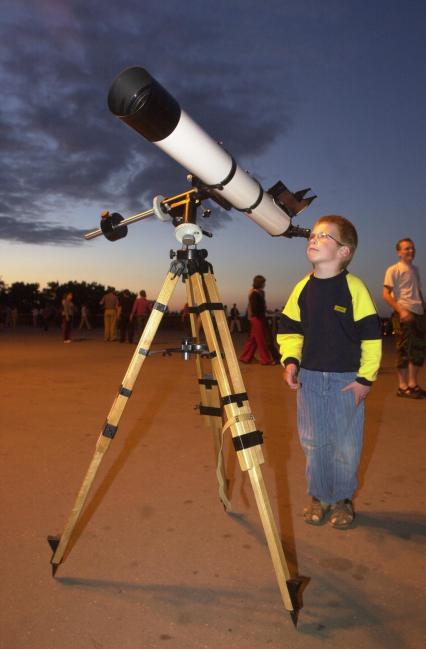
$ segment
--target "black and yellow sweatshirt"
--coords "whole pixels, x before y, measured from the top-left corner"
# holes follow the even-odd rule
[[[279,323],[277,339],[284,365],[293,362],[308,370],[327,372],[356,372],[358,382],[368,386],[376,379],[381,357],[381,332],[380,323],[374,303],[363,281],[346,270],[331,278],[323,279],[316,278],[312,274],[305,277],[295,286],[283,311]]]

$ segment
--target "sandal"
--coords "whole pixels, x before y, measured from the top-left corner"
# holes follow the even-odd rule
[[[422,390],[419,386],[415,386],[414,388],[409,388],[409,387],[405,389],[402,388],[398,388],[396,395],[396,396],[406,398],[416,399],[420,399],[424,397],[426,392]]]
[[[408,387],[408,391],[410,392],[411,398],[424,398],[426,395],[426,391],[422,389],[419,385],[415,385],[414,387]],[[415,395],[417,396],[412,396]]]
[[[321,525],[324,521],[326,515],[330,509],[330,505],[322,502],[313,496],[309,507],[305,508],[303,513],[305,522],[309,524],[316,525]]]
[[[352,524],[355,516],[351,499],[344,499],[336,502],[331,508],[331,512],[330,524],[334,527],[338,529],[345,529],[349,528]]]

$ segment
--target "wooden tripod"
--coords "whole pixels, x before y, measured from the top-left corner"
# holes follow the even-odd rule
[[[194,340],[199,341],[200,331],[203,330],[208,350],[204,356],[197,354],[197,370],[201,396],[201,414],[207,417],[214,434],[218,463],[219,494],[226,510],[231,507],[226,494],[222,447],[222,436],[225,429],[230,429],[241,470],[248,472],[284,605],[290,613],[295,626],[301,604],[301,589],[304,579],[300,577],[291,578],[265,486],[260,466],[264,461],[261,448],[262,433],[256,429],[223,306],[220,301],[212,266],[206,261],[207,251],[185,248],[176,254],[137,346],[96,445],[96,449],[61,537],[47,537],[54,554],[51,559],[53,577],[64,557],[67,547],[101,463],[117,431],[119,422],[140,370],[148,355],[154,338],[180,277],[185,281],[191,322],[191,329]],[[211,373],[205,373],[206,355],[210,364]],[[225,425],[222,429],[222,419]]]

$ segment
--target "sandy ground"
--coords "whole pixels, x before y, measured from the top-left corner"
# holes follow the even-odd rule
[[[62,344],[59,332],[1,331],[1,483],[2,487],[0,649],[217,649],[290,648],[294,649],[419,648],[424,642],[424,544],[426,528],[424,455],[426,402],[396,399],[393,349],[387,342],[381,375],[367,403],[366,437],[355,526],[350,532],[306,525],[301,514],[305,503],[304,461],[295,430],[295,397],[283,384],[280,367],[245,366],[241,367],[257,425],[264,433],[265,462],[262,469],[292,572],[309,577],[297,631],[282,604],[249,481],[241,471],[228,442],[224,445],[234,513],[226,514],[218,499],[212,438],[194,406],[200,402],[194,360],[156,355],[146,360],[120,424],[120,428],[102,464],[67,558],[52,579],[47,535],[61,534],[92,455],[98,436],[134,350],[129,344],[103,343],[99,330],[69,345]],[[159,331],[153,348],[174,346],[181,341],[174,332]],[[237,350],[245,336],[235,338]]]

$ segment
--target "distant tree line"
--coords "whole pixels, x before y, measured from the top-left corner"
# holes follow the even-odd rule
[[[85,282],[70,281],[63,283],[52,281],[47,283],[46,287],[41,289],[39,283],[33,283],[15,282],[7,286],[4,281],[0,281],[0,308],[3,313],[12,309],[16,309],[18,313],[18,319],[21,324],[28,324],[32,322],[33,310],[38,309],[41,316],[46,310],[50,311],[50,319],[60,322],[61,316],[61,305],[63,297],[71,291],[73,295],[73,301],[77,310],[77,317],[82,305],[86,305],[92,320],[92,324],[96,326],[101,324],[102,309],[99,303],[107,290],[105,286],[96,282]],[[132,296],[137,297],[134,293],[130,292]]]

